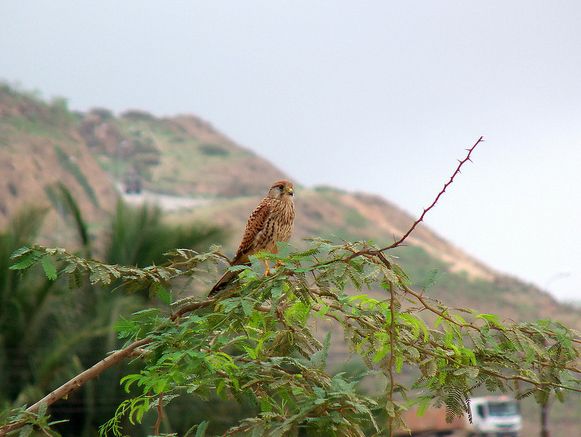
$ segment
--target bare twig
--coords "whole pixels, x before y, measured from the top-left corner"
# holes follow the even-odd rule
[[[400,246],[414,230],[424,219],[425,215],[435,206],[448,187],[452,184],[455,178],[461,171],[462,166],[467,162],[471,160],[471,155],[475,148],[485,139],[481,136],[470,148],[466,149],[468,153],[463,160],[459,160],[459,163],[456,169],[453,173],[450,178],[444,185],[441,191],[437,195],[433,201],[428,207],[424,209],[421,215],[401,238],[390,245],[379,250],[382,252]]]
[[[321,267],[338,262],[348,262],[360,256],[376,256],[388,250],[401,246],[404,242],[415,229],[424,219],[426,215],[438,202],[447,189],[453,182],[455,178],[461,171],[462,166],[468,161],[472,162],[471,155],[477,146],[484,141],[484,137],[480,136],[478,140],[469,148],[467,149],[467,154],[465,158],[459,161],[459,163],[457,167],[443,187],[429,206],[425,208],[420,216],[412,225],[401,238],[390,245],[379,249],[372,249],[370,248],[352,252],[347,258],[341,257],[337,258],[313,265],[312,267]]]

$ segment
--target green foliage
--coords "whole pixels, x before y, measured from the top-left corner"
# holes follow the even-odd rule
[[[356,227],[364,227],[369,225],[369,220],[356,210],[354,209],[348,209],[346,212],[345,220],[348,225]]]
[[[199,147],[202,154],[209,156],[224,157],[229,155],[231,153],[224,146],[217,144],[201,144]]]
[[[5,127],[9,127],[8,131],[15,130],[19,133],[24,133],[36,136],[48,137],[54,140],[66,140],[66,135],[62,131],[74,127],[75,115],[69,111],[66,100],[62,98],[55,98],[49,103],[43,100],[38,92],[29,92],[4,83],[0,83],[0,106],[16,108],[19,110],[14,114],[3,116],[0,120],[0,128]]]
[[[100,238],[98,248],[92,247],[94,240],[89,234],[87,225],[74,199],[65,187],[57,185],[50,188],[62,217],[72,220],[81,247],[68,264],[57,260],[63,249],[48,253],[33,248],[32,244],[40,230],[46,210],[37,209],[23,210],[0,234],[0,411],[12,405],[30,404],[70,378],[100,360],[111,350],[121,346],[121,341],[116,339],[115,324],[133,312],[156,303],[147,294],[129,295],[110,292],[114,282],[122,283],[114,269],[100,268],[102,263],[90,260],[91,253],[106,254],[104,261],[111,263],[123,259],[129,266],[161,261],[163,251],[170,247],[197,247],[206,244],[206,239],[219,240],[221,235],[217,228],[198,226],[179,228],[163,223],[159,214],[148,221],[141,234],[132,230],[136,224],[130,217],[144,215],[140,207],[130,211],[123,205],[123,217],[113,216],[111,228],[123,234],[124,244],[141,249],[128,255],[125,251],[117,253],[111,240]],[[67,401],[49,408],[54,419],[68,418],[72,423],[59,425],[59,431],[69,435],[94,435],[96,428],[113,414],[117,406],[126,396],[116,382],[122,374],[134,371],[133,366],[127,365],[113,369],[100,377],[99,383],[90,382]],[[160,285],[152,292],[161,298],[165,291],[165,303],[170,304],[169,290]],[[11,415],[7,414],[0,422],[15,420],[16,411]],[[24,415],[23,419],[33,423],[33,415]],[[133,271],[137,278],[143,274],[140,268]],[[110,238],[117,239],[122,237],[111,231]],[[11,254],[19,257],[18,263],[10,259]],[[70,412],[69,403],[76,405],[75,410]],[[124,273],[131,276],[132,267]],[[105,285],[109,274],[110,286]],[[87,260],[85,265],[78,260]]]
[[[27,424],[18,430],[18,437],[26,437],[38,434],[32,434],[40,430],[44,435],[53,436],[58,436],[59,434],[51,428],[66,421],[61,420],[51,421],[49,415],[47,415],[47,403],[42,403],[37,413],[28,412],[25,408],[17,408],[12,410],[0,411],[0,424],[5,423],[24,422]]]
[[[91,244],[87,222],[83,218],[80,208],[74,197],[68,188],[63,183],[58,183],[56,184],[45,187],[45,191],[54,208],[67,220],[71,216],[75,226],[79,240],[80,245],[86,249],[87,255],[89,258],[91,254],[89,249]]]
[[[124,375],[120,382],[131,398],[121,403],[113,417],[100,428],[100,435],[122,436],[124,423],[137,424],[156,412],[159,401],[169,410],[181,397],[192,396],[202,399],[221,398],[254,405],[255,413],[226,430],[224,435],[292,435],[300,432],[312,435],[364,436],[405,427],[400,414],[416,402],[425,410],[428,398],[436,405],[446,405],[449,418],[468,412],[468,399],[479,386],[494,391],[516,390],[520,397],[530,392],[542,403],[552,392],[561,398],[565,390],[581,391],[575,363],[579,356],[577,335],[558,323],[545,320],[523,323],[507,323],[490,314],[455,311],[408,287],[409,279],[391,257],[368,243],[333,244],[323,240],[314,240],[306,251],[296,252],[282,244],[278,254],[260,253],[253,258],[251,266],[236,267],[240,277],[234,288],[213,299],[199,300],[188,298],[163,309],[144,310],[117,324],[118,335],[127,341],[146,338],[150,341],[140,353],[141,369]],[[34,263],[50,258],[61,276],[80,274],[94,284],[108,285],[116,279],[130,288],[172,292],[185,279],[200,276],[223,258],[216,251],[203,254],[185,250],[170,252],[165,266],[125,267],[84,259],[62,250],[33,246],[15,252],[13,269],[27,269]],[[360,357],[369,371],[385,375],[382,402],[357,392],[358,380],[341,373],[331,376],[325,366],[330,340],[321,341],[310,331],[315,319],[340,327],[352,351]],[[411,386],[398,383],[397,375],[407,368],[416,368],[419,375]],[[268,277],[260,273],[261,260],[276,262],[278,266]],[[384,288],[385,299],[370,298],[365,290]],[[212,424],[200,424],[197,432],[206,433]],[[386,422],[374,419],[382,411]],[[422,318],[424,312],[435,317]]]
[[[62,140],[63,136],[59,129],[52,126],[46,121],[37,119],[38,118],[24,117],[11,116],[9,117],[3,117],[1,120],[2,124],[12,127],[14,129],[19,133],[23,132],[31,135],[47,137]]]
[[[221,229],[215,226],[209,226],[197,224],[186,226],[178,226],[165,223],[162,219],[162,212],[160,208],[146,205],[139,208],[131,208],[122,202],[118,202],[114,216],[110,226],[106,259],[111,263],[115,264],[144,266],[152,264],[158,264],[164,261],[163,254],[177,247],[197,247],[208,246],[213,242],[221,240],[224,235]]]
[[[47,302],[51,287],[51,282],[41,277],[32,275],[23,276],[8,268],[12,263],[9,256],[21,246],[37,235],[43,221],[46,211],[42,209],[28,209],[15,216],[4,231],[0,233],[0,375],[0,402],[4,400],[4,396],[15,396],[26,384],[29,373],[28,369],[17,369],[9,364],[19,364],[26,363],[26,345],[34,341],[48,321]],[[17,266],[19,268],[27,268],[44,258],[41,253],[35,258],[30,258]],[[54,273],[50,268],[51,259],[46,259],[45,263],[47,272],[52,275]]]

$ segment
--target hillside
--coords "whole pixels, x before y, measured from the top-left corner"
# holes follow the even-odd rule
[[[84,114],[68,111],[65,100],[46,101],[0,84],[0,228],[26,204],[50,210],[42,242],[69,247],[75,243],[68,238],[66,228],[56,219],[59,208],[54,193],[57,182],[66,185],[77,200],[85,217],[91,222],[91,233],[98,234],[120,195],[131,202],[158,201],[166,210],[166,220],[182,223],[198,220],[214,223],[230,230],[230,241],[224,251],[232,255],[247,217],[273,180],[283,177],[292,178],[250,150],[238,145],[201,119],[191,115],[162,118],[140,111],[128,111],[118,116],[105,109],[95,109]],[[581,329],[581,309],[561,304],[546,293],[529,284],[493,270],[448,242],[422,224],[408,240],[409,245],[394,252],[418,289],[424,289],[435,273],[435,282],[425,290],[427,294],[455,306],[476,308],[480,311],[500,314],[503,318],[515,320],[554,318],[576,328]],[[385,199],[368,194],[347,192],[328,187],[303,187],[295,180],[297,216],[293,244],[300,247],[303,238],[316,236],[339,240],[371,240],[387,244],[405,232],[413,222],[413,217]],[[347,350],[336,341],[329,357],[337,363],[345,362]],[[557,410],[560,422],[572,421],[569,430],[576,426],[570,414]],[[141,194],[125,194],[138,184],[142,190]],[[381,292],[373,291],[381,299]]]
[[[285,176],[282,172],[249,150],[240,147],[218,132],[208,123],[194,116],[180,116],[169,118],[158,118],[141,111],[128,111],[115,118],[109,111],[96,109],[83,116],[78,129],[82,137],[103,168],[118,179],[138,176],[144,188],[158,192],[169,193],[180,196],[225,197],[260,194],[272,180]]]
[[[31,206],[50,209],[54,204],[54,190],[57,183],[64,183],[79,201],[83,214],[96,223],[104,219],[106,214],[114,205],[117,194],[112,181],[105,171],[100,167],[78,132],[79,116],[68,111],[62,100],[56,100],[51,103],[46,103],[32,96],[17,92],[4,85],[0,85],[0,188],[0,227],[6,224],[8,218],[25,206]],[[54,227],[55,212],[51,211],[47,221],[48,228]]]

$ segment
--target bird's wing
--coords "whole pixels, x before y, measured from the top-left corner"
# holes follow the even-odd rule
[[[254,247],[257,236],[264,227],[271,210],[271,203],[269,198],[264,198],[251,214],[248,220],[243,237],[235,257],[231,265],[244,264],[248,262],[248,257]],[[212,297],[216,295],[227,287],[233,279],[237,278],[238,272],[226,271],[222,277],[218,281],[211,290],[208,296]]]
[[[239,272],[234,272],[227,270],[223,275],[217,282],[210,291],[207,297],[212,297],[216,295],[223,290],[230,284],[232,280],[236,278]]]
[[[272,203],[270,198],[264,198],[251,214],[249,218],[245,229],[244,234],[233,263],[234,264],[240,263],[242,259],[249,255],[249,252],[252,250],[258,233],[263,229],[272,208]]]

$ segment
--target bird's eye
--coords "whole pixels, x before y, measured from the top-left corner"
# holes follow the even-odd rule
[[[283,191],[283,187],[284,189],[283,185],[280,185],[276,187],[281,191]]]

